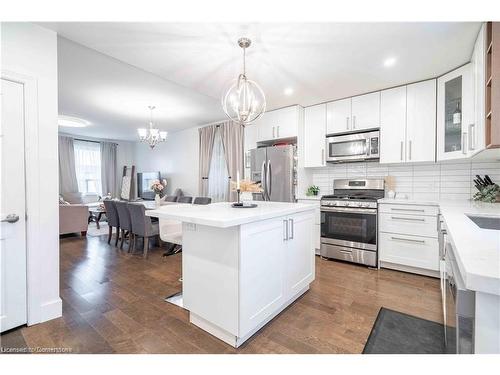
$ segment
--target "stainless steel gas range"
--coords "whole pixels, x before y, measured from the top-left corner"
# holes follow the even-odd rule
[[[323,196],[321,200],[321,244],[320,253],[323,258],[337,259],[376,267],[378,258],[377,253],[377,233],[378,229],[377,208],[377,200],[384,197],[384,179],[336,179],[334,183],[334,194]]]

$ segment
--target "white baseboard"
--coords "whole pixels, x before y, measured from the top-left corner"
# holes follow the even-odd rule
[[[56,298],[58,299],[42,304],[40,307],[40,323],[57,318],[61,317],[62,315],[62,301],[60,298]]]

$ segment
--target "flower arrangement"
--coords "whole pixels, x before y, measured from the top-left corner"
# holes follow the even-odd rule
[[[240,192],[245,193],[243,192],[259,193],[263,191],[260,184],[252,181],[250,180],[244,179],[240,181],[239,182],[239,186]],[[234,191],[233,192],[237,191],[238,186],[238,182],[231,181],[231,191]]]
[[[156,194],[161,195],[167,185],[167,182],[164,178],[161,182],[158,180],[154,180],[150,188]]]

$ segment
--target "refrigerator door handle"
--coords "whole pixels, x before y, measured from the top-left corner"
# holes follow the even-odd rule
[[[266,178],[266,161],[264,160],[261,167],[261,186],[263,190],[262,194],[264,202],[266,200],[267,188],[266,183],[267,185]]]
[[[270,160],[268,160],[267,170],[266,183],[267,187],[266,187],[268,199],[269,201],[271,200],[272,188],[272,169]]]

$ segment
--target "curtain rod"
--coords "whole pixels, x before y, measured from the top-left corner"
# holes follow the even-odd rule
[[[86,142],[98,143],[99,144],[104,143],[102,142],[111,143],[116,145],[120,145],[118,143],[102,141],[97,141],[84,139],[78,138],[73,138],[74,140]]]

